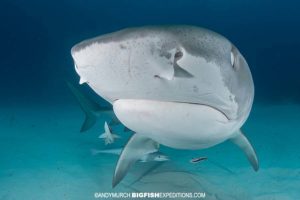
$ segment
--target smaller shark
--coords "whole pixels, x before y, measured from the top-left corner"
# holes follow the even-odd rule
[[[104,139],[105,143],[105,145],[111,144],[113,143],[115,139],[120,138],[120,136],[116,134],[113,134],[110,127],[108,125],[106,121],[104,124],[104,130],[105,132],[100,135],[99,138]]]
[[[167,161],[169,160],[168,156],[167,156],[160,152],[156,151],[151,153],[145,154],[141,157],[139,158],[139,162],[153,162],[151,161],[162,162]],[[103,154],[108,154],[119,155],[121,154],[123,149],[122,148],[119,148],[115,149],[108,149],[104,150],[92,149],[91,150],[92,155]]]

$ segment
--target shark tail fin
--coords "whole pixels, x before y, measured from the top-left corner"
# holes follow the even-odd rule
[[[138,160],[146,154],[157,152],[159,147],[158,143],[149,138],[137,133],[135,133],[131,137],[121,153],[115,169],[114,175],[112,183],[112,187],[115,187],[126,175],[131,166]]]
[[[67,81],[66,82],[67,84],[73,95],[74,95],[78,102],[82,110],[84,111],[85,115],[85,119],[80,131],[80,132],[84,132],[90,129],[96,122],[97,117],[96,115],[97,111],[99,111],[104,110],[104,109],[91,99],[90,99],[86,96],[77,88],[71,83]]]
[[[259,167],[259,164],[258,159],[256,155],[256,153],[254,149],[249,141],[246,137],[242,132],[243,131],[239,130],[237,135],[234,137],[230,139],[233,143],[237,145],[245,154],[246,155],[248,160],[252,166],[255,171],[258,171]]]

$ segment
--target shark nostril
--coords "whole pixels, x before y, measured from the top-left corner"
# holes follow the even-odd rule
[[[183,54],[181,51],[177,51],[175,54],[175,57],[174,55],[175,60],[180,60],[178,59],[182,58]]]

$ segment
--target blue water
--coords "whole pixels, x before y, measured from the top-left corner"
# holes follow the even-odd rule
[[[0,4],[0,36],[1,40],[0,55],[0,93],[0,200],[25,199],[94,199],[94,192],[127,191],[195,191],[206,192],[208,199],[298,199],[300,195],[300,124],[300,63],[299,59],[300,31],[300,3],[291,0],[283,1],[259,0],[249,1],[222,1],[166,0],[162,1],[146,0],[76,0],[72,1],[2,0]],[[255,85],[255,102],[250,116],[243,129],[255,148],[259,157],[261,169],[258,173],[253,172],[243,154],[235,147],[227,142],[210,149],[198,151],[180,151],[162,147],[163,152],[170,156],[171,161],[159,166],[144,176],[142,170],[153,166],[138,163],[121,185],[114,189],[110,187],[117,156],[100,155],[92,156],[89,149],[107,148],[97,136],[103,131],[104,119],[100,119],[95,127],[85,134],[78,133],[84,117],[76,101],[66,86],[65,80],[78,82],[70,52],[71,47],[82,40],[128,27],[158,24],[186,24],[195,25],[211,29],[225,36],[237,46],[246,59],[251,69]],[[194,156],[207,156],[210,160],[193,166],[187,161]],[[80,88],[100,103],[106,103],[86,86]],[[130,133],[122,133],[123,138],[112,147],[123,145]],[[180,181],[183,185],[171,184]],[[116,131],[121,131],[121,127],[116,127]]]

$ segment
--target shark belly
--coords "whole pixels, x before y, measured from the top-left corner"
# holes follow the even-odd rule
[[[158,101],[152,100],[130,99],[122,99],[114,101],[113,105],[114,111],[118,119],[127,127],[134,131],[138,134],[142,134],[147,137],[163,145],[179,149],[198,149],[207,148],[222,142],[231,137],[235,131],[235,127],[223,113],[216,109],[207,105],[178,102]]]

